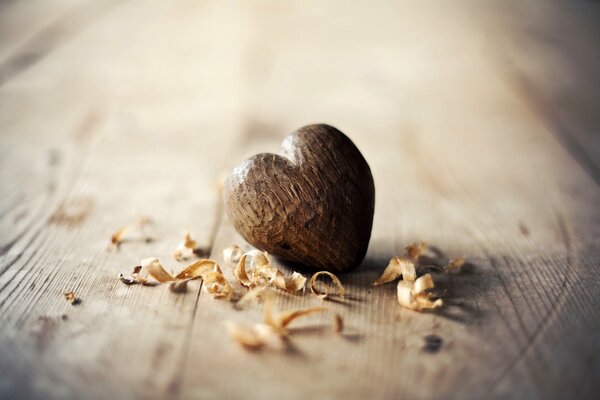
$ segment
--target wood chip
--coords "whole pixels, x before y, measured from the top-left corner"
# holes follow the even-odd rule
[[[416,242],[410,245],[405,248],[405,256],[410,259],[414,261],[418,260],[419,258],[427,248],[427,243],[423,241],[419,242]]]
[[[320,271],[312,275],[310,282],[310,288],[311,292],[321,299],[325,299],[329,297],[336,296],[344,297],[345,293],[345,290],[340,280],[332,273],[328,271]],[[318,278],[324,276],[328,277],[334,287],[334,291],[331,290],[330,286],[326,285],[323,281]]]
[[[127,236],[133,232],[138,232],[140,236],[144,242],[149,242],[153,239],[149,236],[146,231],[146,226],[150,224],[151,222],[150,218],[143,216],[138,216],[133,224],[127,225],[122,227],[118,229],[112,234],[109,246],[109,250],[112,249],[118,249],[123,242]]]
[[[465,263],[465,260],[463,256],[450,260],[450,262],[445,266],[443,268],[444,271],[449,274],[459,274],[462,270],[463,267]]]
[[[74,291],[64,291],[63,294],[66,300],[72,305],[76,305],[80,303],[80,299],[76,297]]]

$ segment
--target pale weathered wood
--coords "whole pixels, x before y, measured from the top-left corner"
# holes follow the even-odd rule
[[[175,296],[158,288],[127,287],[116,279],[118,273],[127,272],[145,256],[159,256],[168,267],[181,268],[170,255],[188,227],[201,246],[210,247],[220,204],[216,182],[232,139],[239,130],[239,82],[234,78],[241,53],[235,45],[224,51],[213,43],[214,36],[237,38],[239,30],[221,26],[220,12],[236,14],[213,3],[204,4],[201,15],[192,1],[181,5],[176,14],[194,11],[189,30],[161,39],[162,33],[172,31],[183,19],[154,21],[165,12],[161,2],[127,4],[54,51],[43,60],[4,84],[0,92],[2,135],[2,257],[0,283],[1,332],[0,343],[0,397],[72,398],[141,397],[164,397],[176,389],[200,287],[192,284],[188,295]],[[107,243],[114,229],[131,222],[136,212],[150,216],[155,222],[151,228],[155,241],[151,244],[137,242],[125,243],[119,252],[106,252]],[[73,307],[61,296],[64,290],[74,290],[83,303]],[[77,214],[83,208],[83,216],[71,218],[62,214]],[[203,54],[212,54],[212,63],[205,62]],[[196,55],[181,50],[195,47]],[[150,43],[144,38],[150,34],[156,37]]]
[[[528,46],[521,39],[527,18],[514,18],[500,5],[420,3],[359,5],[344,2],[303,4],[248,2],[235,7],[221,2],[154,2],[126,2],[27,69],[12,77],[0,89],[0,217],[0,396],[43,398],[307,398],[593,398],[598,391],[600,340],[599,215],[600,191],[591,172],[542,117],[539,104],[557,104],[543,91],[529,91],[557,81],[554,60],[542,47],[535,55],[535,69],[528,69]],[[276,151],[282,138],[297,127],[314,122],[328,122],[348,134],[366,157],[374,175],[377,195],[373,233],[367,257],[357,270],[340,276],[351,296],[345,303],[324,302],[345,317],[345,336],[330,334],[331,314],[316,315],[299,322],[286,350],[248,353],[231,341],[222,326],[225,319],[250,323],[261,320],[259,304],[238,312],[230,302],[212,299],[193,281],[187,293],[175,295],[165,287],[125,286],[115,278],[146,256],[155,256],[177,269],[170,256],[185,227],[221,262],[224,247],[243,242],[221,210],[216,182],[226,170],[254,153]],[[425,239],[449,256],[466,255],[469,262],[466,272],[447,281],[447,307],[436,313],[418,314],[397,306],[394,284],[374,288],[370,286],[392,255],[400,254],[407,243]],[[153,217],[154,243],[126,242],[119,252],[106,253],[106,242],[114,229],[130,220],[135,210]],[[279,296],[277,304],[282,309],[324,304],[309,294]],[[73,307],[62,298],[63,289],[74,289],[83,302]],[[439,351],[427,351],[426,336],[441,337]],[[586,133],[584,147],[593,157],[598,140]],[[570,76],[574,93],[585,85],[578,76]],[[580,102],[588,108],[594,92],[590,89]],[[536,4],[537,9],[553,14],[558,8]],[[584,28],[575,31],[597,44]],[[227,277],[231,279],[231,267],[223,265]],[[509,43],[524,43],[516,51]],[[598,128],[591,118],[584,125]],[[551,89],[560,97],[560,84]]]
[[[598,331],[597,229],[585,216],[595,216],[600,193],[533,115],[518,89],[507,85],[495,57],[483,57],[478,49],[490,43],[477,34],[483,26],[474,27],[466,10],[417,10],[428,14],[429,25],[413,20],[401,6],[386,19],[377,11],[361,10],[361,25],[352,25],[352,33],[343,47],[337,46],[347,33],[344,17],[359,10],[308,10],[299,18],[297,9],[279,10],[272,15],[259,14],[254,43],[265,49],[262,59],[252,59],[269,72],[255,77],[253,115],[268,125],[283,126],[290,130],[307,119],[335,124],[349,134],[371,163],[377,187],[377,207],[371,250],[362,268],[342,277],[349,291],[362,300],[348,305],[330,304],[333,309],[343,314],[355,340],[345,340],[328,334],[330,317],[315,317],[309,325],[318,327],[294,336],[289,354],[249,354],[233,347],[217,326],[226,318],[249,323],[260,320],[260,312],[242,313],[211,299],[201,297],[194,327],[184,391],[186,398],[220,395],[235,398],[246,396],[300,398],[315,396],[330,398],[414,398],[563,397],[575,394],[589,398],[596,390]],[[400,254],[404,245],[424,238],[450,255],[467,254],[472,264],[469,272],[450,282],[447,312],[422,315],[397,308],[393,285],[375,289],[368,287],[391,255]],[[321,304],[312,297],[284,296],[278,304],[283,308]],[[215,251],[241,239],[226,225],[217,236]],[[423,353],[425,336],[437,333],[444,342],[438,354]],[[249,154],[277,149],[277,138],[268,142],[242,151]],[[411,43],[417,48],[405,55],[401,50]],[[438,24],[435,32],[428,33],[431,24]],[[439,52],[434,56],[427,54],[431,47]],[[439,31],[453,33],[438,38]],[[579,188],[575,199],[570,188]]]

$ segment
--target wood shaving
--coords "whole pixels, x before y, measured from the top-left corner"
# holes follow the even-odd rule
[[[170,291],[181,293],[185,291],[187,282],[194,279],[201,278],[203,281],[203,288],[215,298],[231,298],[233,291],[229,282],[225,279],[219,266],[215,260],[207,259],[201,259],[189,265],[175,276],[169,272],[164,268],[156,257],[150,257],[141,261],[139,266],[135,267],[133,272],[130,277],[125,277],[121,273],[118,278],[124,283],[129,285],[139,283],[144,285],[157,284],[170,282]],[[156,281],[151,281],[148,277],[152,277]]]
[[[423,241],[419,242],[416,242],[410,245],[405,248],[405,256],[414,261],[418,260],[419,258],[427,248],[427,243]]]
[[[378,285],[393,281],[402,275],[402,280],[398,282],[397,289],[397,295],[399,303],[404,307],[417,311],[433,310],[443,306],[444,303],[441,297],[444,293],[435,295],[435,283],[431,274],[426,273],[417,278],[417,270],[415,264],[427,248],[426,242],[419,242],[406,246],[405,257],[393,257],[381,276],[372,285]],[[438,272],[445,272],[448,274],[456,274],[460,273],[465,262],[464,257],[461,257],[450,260],[446,266],[442,267],[434,265],[421,265],[419,269],[421,273],[427,270]]]
[[[295,292],[300,290],[304,290],[307,279],[301,274],[297,272],[293,272],[292,276],[285,276],[278,270],[275,278],[273,281],[273,285],[278,288],[285,290],[289,292]]]
[[[80,303],[80,299],[76,297],[74,291],[64,291],[63,294],[66,300],[72,305],[76,305]]]
[[[269,289],[265,288],[261,290],[264,296],[263,313],[263,322],[255,324],[251,327],[246,326],[232,321],[226,321],[226,327],[231,337],[238,343],[248,349],[255,350],[263,348],[268,344],[276,341],[281,342],[282,338],[289,334],[287,327],[296,319],[316,313],[329,310],[324,307],[313,307],[302,309],[289,310],[278,313],[274,311],[274,297],[273,292]]]
[[[443,306],[443,300],[440,298],[433,301],[431,291],[435,286],[432,278],[430,274],[425,274],[413,282],[403,280],[398,282],[397,293],[399,304],[406,308],[419,312],[429,310],[433,310]]]
[[[139,265],[134,267],[132,274],[128,277],[126,277],[122,274],[119,274],[119,279],[124,283],[128,285],[137,284],[148,285],[152,286],[158,284],[158,282],[151,281],[148,279],[148,275],[147,270],[143,270],[141,265]]]
[[[247,287],[252,287],[256,285],[256,280],[254,277],[255,273],[255,269],[267,267],[269,264],[266,254],[258,250],[252,250],[242,255],[234,271],[234,276],[238,281],[241,284]],[[250,271],[247,270],[246,265],[246,258],[250,258]]]
[[[115,247],[119,247],[122,242],[124,237],[126,233],[133,229],[131,228],[133,227],[127,226],[119,228],[115,233],[112,234],[111,239],[111,244],[115,246]]]
[[[191,238],[190,232],[187,229],[184,234],[184,239],[178,244],[177,248],[173,254],[174,258],[178,261],[184,261],[188,259],[194,255],[197,247],[197,242]]]
[[[150,257],[145,259],[141,260],[140,264],[143,270],[147,271],[149,275],[156,279],[159,283],[163,283],[168,282],[175,280],[174,276],[163,267],[160,262],[156,257]]]
[[[265,294],[265,299],[263,307],[263,323],[272,327],[279,335],[284,336],[288,333],[286,328],[294,321],[299,318],[310,315],[315,313],[327,311],[328,309],[324,307],[312,307],[301,309],[297,309],[289,310],[277,313],[274,310],[274,297],[270,291],[266,291]]]
[[[269,322],[265,321],[267,323],[277,332],[281,335],[287,335],[287,327],[290,323],[299,318],[316,313],[327,311],[327,308],[323,307],[310,307],[310,308],[290,310],[282,312],[277,314],[273,317],[269,319]]]
[[[261,324],[255,324],[251,328],[233,321],[224,321],[229,334],[234,340],[245,348],[251,350],[258,350],[263,348],[268,343],[278,336],[269,325]]]
[[[189,265],[183,270],[175,276],[175,280],[190,279],[194,279],[200,277],[207,272],[214,271],[222,274],[222,271],[218,264],[215,260],[209,259],[201,259]]]
[[[215,298],[231,298],[233,291],[229,283],[220,272],[216,271],[209,271],[202,275],[204,289],[209,293]]]
[[[150,242],[152,240],[145,230],[147,225],[149,225],[151,222],[150,218],[145,216],[138,216],[133,224],[124,226],[120,228],[111,235],[111,242],[109,245],[109,249],[118,249],[128,235],[133,232],[138,232],[146,243]]]
[[[312,276],[310,282],[310,288],[311,292],[321,299],[325,299],[332,296],[338,296],[343,297],[345,294],[345,289],[340,281],[337,276],[332,273],[328,271],[319,271]],[[321,280],[318,279],[322,276],[328,277],[335,288],[334,292]]]
[[[399,277],[402,276],[403,279],[409,281],[415,281],[417,276],[416,269],[414,263],[410,260],[406,258],[402,257],[392,257],[388,265],[380,277],[371,284],[375,286],[394,281]]]
[[[286,291],[293,292],[304,290],[307,278],[295,271],[291,276],[286,276],[277,268],[271,265],[270,261],[266,252],[262,252],[258,250],[253,250],[241,255],[234,272],[234,276],[239,283],[249,288],[253,288],[259,286],[272,286]]]
[[[444,271],[449,274],[459,274],[462,270],[463,267],[465,263],[465,260],[463,256],[456,258],[449,261],[449,263],[445,266],[443,268]]]
[[[237,264],[242,256],[242,249],[237,245],[233,245],[228,247],[223,250],[223,255],[225,263],[225,265],[230,265],[232,266]]]

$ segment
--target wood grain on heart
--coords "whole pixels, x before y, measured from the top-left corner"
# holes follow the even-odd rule
[[[350,139],[336,128],[322,124],[305,126],[284,138],[279,154],[263,153],[250,157],[233,169],[224,186],[224,197],[227,213],[238,231],[248,242],[257,248],[284,259],[315,269],[324,269],[334,271],[346,271],[357,266],[364,258],[370,238],[374,211],[375,191],[372,175],[366,160]]]

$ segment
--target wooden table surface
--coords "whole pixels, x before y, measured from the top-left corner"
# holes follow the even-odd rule
[[[594,398],[600,391],[600,59],[600,5],[596,2],[407,2],[117,1],[40,0],[0,2],[0,398],[19,398],[298,398],[348,399],[383,398]],[[222,263],[222,249],[241,240],[223,213],[218,186],[229,169],[250,154],[277,150],[282,137],[301,126],[316,122],[332,123],[351,137],[370,164],[377,185],[374,227],[367,257],[357,270],[339,277],[357,301],[324,304],[344,316],[348,336],[330,334],[330,315],[317,315],[298,322],[287,351],[248,352],[230,340],[222,324],[226,320],[250,323],[260,320],[260,304],[241,312],[201,291],[201,281],[192,282],[187,293],[175,295],[165,287],[126,286],[115,277],[146,257],[155,256],[177,271],[185,265],[171,258],[185,228]],[[398,306],[394,285],[370,287],[391,256],[401,254],[405,245],[423,239],[451,256],[466,255],[470,268],[450,281],[446,307],[434,313],[417,313]],[[119,251],[106,251],[110,235],[137,213],[152,217],[153,243],[126,242]],[[281,309],[323,304],[310,293],[277,297]],[[424,351],[425,337],[434,333],[443,340],[439,352]],[[82,302],[74,307],[63,298],[63,290],[74,290]]]

